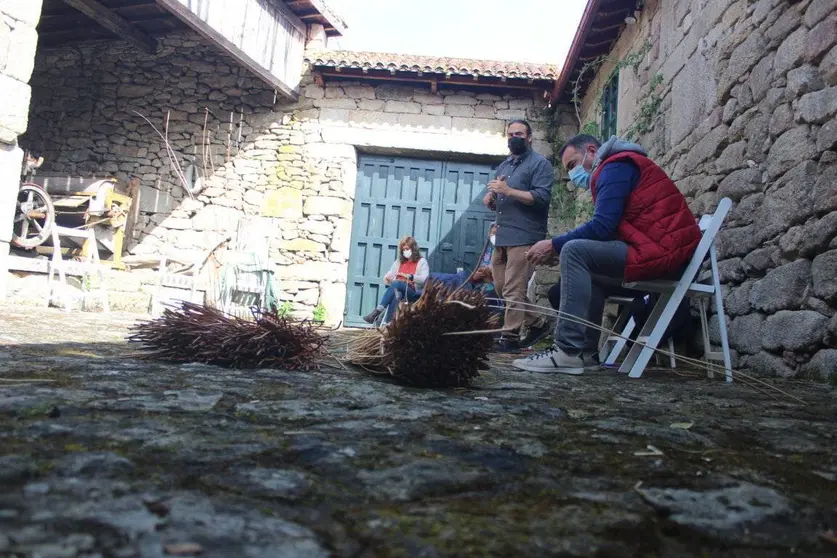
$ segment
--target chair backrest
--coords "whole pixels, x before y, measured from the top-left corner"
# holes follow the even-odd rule
[[[719,203],[715,211],[712,215],[704,215],[700,220],[698,224],[702,232],[702,236],[693,256],[684,272],[683,277],[687,277],[689,282],[694,281],[705,259],[709,256],[721,227],[732,206],[732,201],[728,198],[723,198]]]

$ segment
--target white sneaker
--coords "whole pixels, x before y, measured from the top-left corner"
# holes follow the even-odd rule
[[[575,375],[579,375],[583,373],[585,368],[585,364],[582,358],[578,356],[574,357],[568,355],[555,346],[547,350],[539,352],[525,358],[514,360],[512,365],[519,369],[531,372],[544,373],[558,373]]]

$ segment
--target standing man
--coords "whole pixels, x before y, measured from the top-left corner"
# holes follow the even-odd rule
[[[497,213],[495,248],[491,263],[495,289],[500,297],[506,300],[506,309],[503,335],[497,340],[496,351],[510,353],[519,352],[521,347],[532,345],[549,331],[549,325],[546,320],[526,311],[526,307],[514,304],[518,302],[528,303],[527,288],[536,266],[526,258],[527,251],[536,243],[543,240],[547,234],[547,221],[555,170],[547,159],[532,150],[532,129],[528,122],[516,119],[507,126],[507,137],[510,156],[499,165],[495,178],[488,185],[488,192],[484,198],[484,205]],[[528,329],[525,338],[519,338],[524,325]]]

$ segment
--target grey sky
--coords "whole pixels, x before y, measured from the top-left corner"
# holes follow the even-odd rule
[[[562,66],[585,6],[587,0],[328,0],[330,4],[343,16],[349,27],[345,36],[330,43],[331,48],[488,59],[548,63]]]

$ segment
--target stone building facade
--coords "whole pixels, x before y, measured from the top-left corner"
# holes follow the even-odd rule
[[[722,197],[730,197],[735,204],[720,235],[719,253],[730,339],[739,366],[765,374],[787,377],[796,375],[827,376],[837,371],[837,65],[837,0],[739,0],[726,2],[699,0],[648,0],[634,25],[626,25],[601,66],[588,68],[594,77],[584,91],[579,110],[581,127],[594,130],[602,125],[603,92],[615,68],[618,74],[617,133],[635,136],[677,183],[696,215],[711,212]]]
[[[324,306],[329,322],[340,322],[344,309],[358,153],[383,153],[425,157],[500,158],[506,154],[505,123],[517,117],[533,121],[536,149],[550,154],[543,105],[536,105],[531,92],[515,96],[446,88],[433,93],[424,85],[341,80],[317,84],[310,64],[304,76],[299,102],[291,104],[276,98],[272,90],[194,33],[171,34],[160,39],[160,52],[154,57],[120,42],[94,43],[40,52],[36,64],[30,130],[23,140],[47,159],[42,173],[81,176],[108,173],[124,181],[136,176],[141,180],[140,217],[128,247],[133,254],[178,253],[188,259],[197,259],[233,231],[243,216],[272,218],[279,233],[271,247],[282,296],[298,314],[309,315],[316,305]],[[143,117],[163,132],[168,118],[168,140],[185,170],[194,161],[198,176],[209,170],[198,192],[191,197],[176,177],[165,144]]]
[[[6,286],[5,260],[8,255],[12,231],[11,227],[23,159],[23,152],[17,145],[17,137],[26,130],[30,99],[30,89],[29,82],[32,71],[38,36],[35,29],[41,13],[41,0],[13,0],[0,3],[0,90],[2,94],[0,105],[0,299],[4,296]]]

